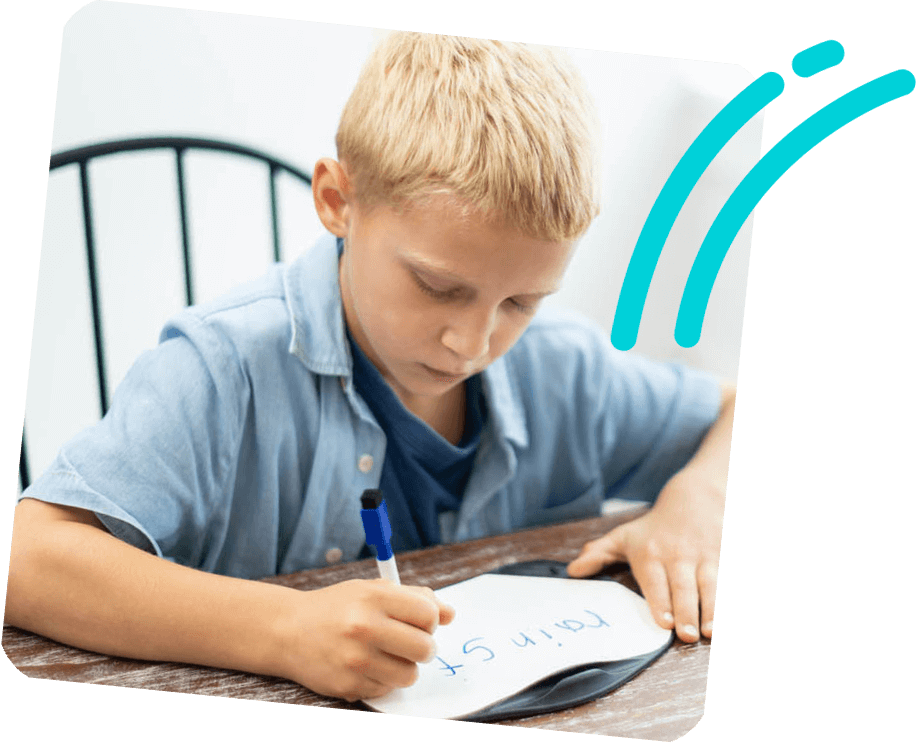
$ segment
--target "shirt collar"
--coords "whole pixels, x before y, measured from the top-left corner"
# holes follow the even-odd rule
[[[291,337],[289,352],[298,358],[312,373],[348,377],[352,376],[352,361],[346,341],[342,303],[338,275],[338,261],[335,236],[326,232],[315,245],[291,264],[284,276],[287,305],[291,320]]]
[[[344,377],[348,386],[352,375],[353,363],[346,336],[338,270],[337,238],[329,233],[322,235],[315,245],[291,264],[284,275],[285,291],[291,322],[291,337],[289,353],[296,356],[312,373]],[[523,447],[528,444],[525,416],[519,393],[509,375],[506,358],[499,358],[482,372],[484,394],[492,422],[502,436]]]

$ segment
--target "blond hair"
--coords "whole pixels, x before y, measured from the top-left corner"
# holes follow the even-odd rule
[[[434,196],[448,194],[466,212],[493,217],[531,236],[548,240],[571,240],[580,236],[598,213],[595,116],[583,83],[573,65],[548,49],[505,42],[414,33],[390,33],[370,56],[343,111],[336,139],[339,160],[346,165],[359,204],[371,207],[381,203],[401,207],[417,205]]]

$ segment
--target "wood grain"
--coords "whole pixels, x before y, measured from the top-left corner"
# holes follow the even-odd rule
[[[337,708],[365,710],[363,705],[318,695],[290,681],[225,670],[173,663],[154,663],[107,656],[70,647],[10,626],[3,626],[2,647],[19,671],[30,677]],[[710,644],[705,640],[693,645],[677,641],[659,660],[621,688],[596,701],[554,714],[500,722],[492,725],[521,726],[580,733],[603,734],[671,742],[691,729],[703,715]],[[397,557],[402,582],[439,588],[515,562],[546,558],[566,562],[574,558],[584,543],[645,512],[642,506],[617,514],[403,554]],[[307,591],[354,578],[378,578],[375,562],[368,560],[263,580]],[[631,589],[638,588],[626,565],[610,566],[605,572]]]

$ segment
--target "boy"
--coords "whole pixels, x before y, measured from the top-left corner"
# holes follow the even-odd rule
[[[141,356],[118,389],[106,419],[69,442],[16,508],[6,621],[67,643],[110,654],[226,667],[292,679],[320,693],[358,700],[415,682],[418,663],[434,657],[434,630],[455,615],[427,589],[356,580],[306,593],[248,580],[366,556],[357,498],[365,488],[382,487],[391,512],[395,549],[401,550],[597,514],[605,496],[658,496],[651,512],[585,547],[568,571],[585,576],[616,560],[629,561],[659,623],[689,642],[710,635],[733,398],[708,376],[618,353],[601,330],[565,312],[536,312],[541,300],[556,290],[577,242],[597,212],[590,106],[574,71],[551,55],[507,43],[394,33],[373,53],[343,113],[337,138],[338,160],[320,159],[313,173],[314,206],[330,234],[298,260],[216,302],[184,311],[165,326],[158,348]]]

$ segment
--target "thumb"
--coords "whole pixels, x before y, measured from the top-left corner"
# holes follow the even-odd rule
[[[456,612],[453,606],[443,602],[437,598],[437,600],[439,607],[439,621],[440,625],[446,625],[452,622],[454,619]]]
[[[623,534],[620,527],[595,540],[586,543],[580,553],[567,567],[567,572],[569,576],[574,578],[588,576],[598,572],[605,566],[615,562],[625,560],[621,538]]]

